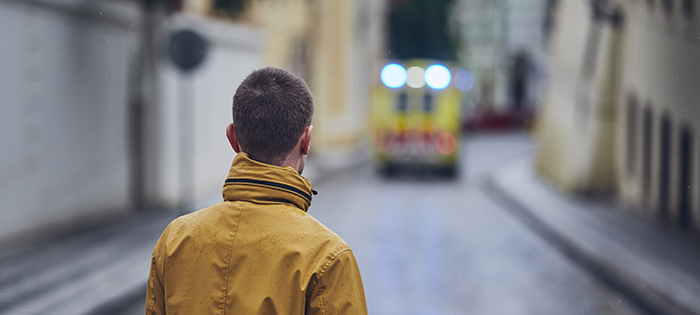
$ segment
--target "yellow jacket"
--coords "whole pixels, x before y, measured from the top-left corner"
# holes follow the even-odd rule
[[[312,189],[310,183],[290,167],[277,167],[252,160],[243,152],[234,159],[223,190],[223,202],[178,218],[167,226],[154,248],[147,290],[146,314],[367,314],[364,292],[359,270],[354,255],[345,241],[306,212],[310,206]]]

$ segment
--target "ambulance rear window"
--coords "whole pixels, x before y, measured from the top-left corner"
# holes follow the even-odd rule
[[[400,112],[407,112],[408,110],[408,96],[405,92],[401,92],[398,96],[397,99],[396,110]]]
[[[423,97],[423,104],[422,108],[424,112],[432,112],[435,110],[434,97],[431,93],[425,93]]]

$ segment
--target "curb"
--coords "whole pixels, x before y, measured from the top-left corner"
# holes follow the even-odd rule
[[[676,303],[664,292],[659,292],[634,276],[624,271],[624,269],[597,258],[579,246],[573,241],[546,223],[536,215],[536,213],[520,202],[499,185],[492,174],[481,180],[478,185],[483,192],[505,208],[509,212],[545,241],[559,250],[566,256],[593,276],[624,296],[646,313],[654,315],[679,315],[696,314],[691,310]]]

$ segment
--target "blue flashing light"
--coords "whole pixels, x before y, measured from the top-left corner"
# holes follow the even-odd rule
[[[430,87],[434,89],[440,90],[446,88],[450,84],[451,80],[451,75],[450,71],[446,66],[435,64],[428,67],[425,72],[425,78],[426,84]]]
[[[470,90],[474,87],[475,83],[475,78],[472,73],[468,71],[463,69],[459,69],[455,75],[453,79],[455,87],[464,92],[466,92]]]
[[[395,63],[391,63],[386,65],[381,72],[381,79],[384,85],[390,88],[400,88],[406,83],[407,79],[407,73],[404,67],[400,65]]]

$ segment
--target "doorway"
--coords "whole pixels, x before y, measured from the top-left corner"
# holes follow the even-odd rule
[[[652,134],[652,115],[651,106],[644,109],[643,120],[643,147],[642,162],[643,166],[642,173],[642,187],[643,191],[642,194],[645,202],[649,207],[651,204],[651,170]]]
[[[670,175],[671,137],[671,122],[670,118],[667,114],[662,117],[661,122],[660,152],[659,183],[659,206],[660,216],[666,220],[668,217],[670,184],[669,179]]]
[[[690,226],[692,202],[691,185],[693,171],[692,170],[692,161],[693,143],[692,134],[689,127],[685,126],[681,131],[680,148],[680,164],[679,181],[680,188],[678,220],[679,226],[686,228]]]

